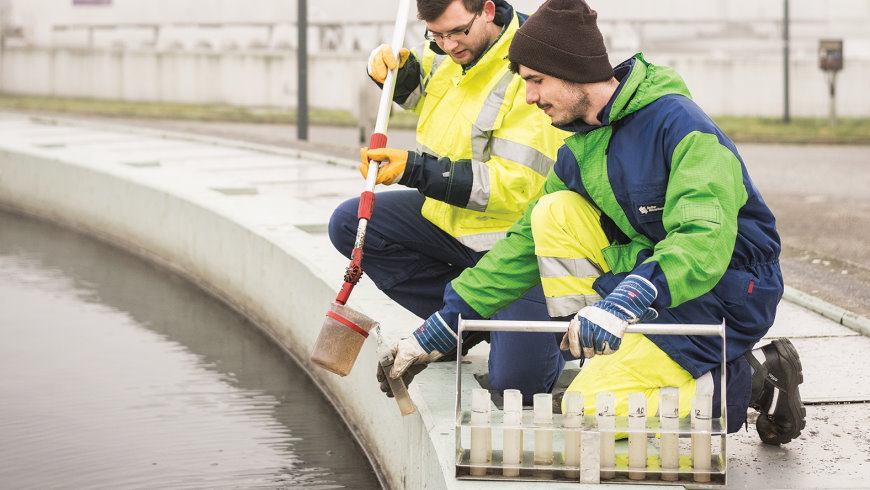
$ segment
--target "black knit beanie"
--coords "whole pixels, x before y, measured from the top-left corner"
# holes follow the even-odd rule
[[[509,60],[542,73],[573,82],[590,83],[608,80],[614,75],[608,57],[602,35],[596,24],[597,14],[584,0],[547,0],[537,11],[526,20],[516,33],[509,49]]]

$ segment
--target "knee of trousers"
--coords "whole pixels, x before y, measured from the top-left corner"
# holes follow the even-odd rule
[[[600,223],[600,211],[579,194],[572,191],[558,191],[543,196],[539,199],[531,213],[531,228],[535,240],[536,254],[541,255],[561,256],[565,257],[577,255],[558,255],[560,249],[576,244],[583,244],[588,248],[599,250],[609,245]]]
[[[579,309],[600,299],[593,286],[602,273],[610,270],[602,251],[610,245],[600,224],[600,212],[579,194],[571,191],[559,191],[542,197],[531,212],[531,224],[535,250],[550,316],[559,317],[576,313]]]
[[[334,247],[341,253],[347,257],[349,257],[353,249],[356,237],[356,232],[359,221],[358,216],[359,198],[352,198],[341,203],[333,212],[330,218],[328,226],[328,235]]]

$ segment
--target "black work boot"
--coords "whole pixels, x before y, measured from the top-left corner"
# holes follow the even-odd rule
[[[789,339],[778,339],[767,345],[753,350],[745,355],[754,371],[752,378],[752,393],[749,406],[760,412],[756,424],[756,429],[763,443],[774,445],[784,444],[799,436],[805,425],[806,410],[802,402],[798,386],[803,382],[802,368],[798,353]]]

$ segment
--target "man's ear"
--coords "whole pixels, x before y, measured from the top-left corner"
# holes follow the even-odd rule
[[[493,22],[495,15],[495,3],[491,0],[487,0],[484,5],[483,12],[484,15],[489,22]]]

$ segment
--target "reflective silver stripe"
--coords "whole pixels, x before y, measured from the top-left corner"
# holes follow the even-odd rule
[[[554,160],[549,158],[539,151],[529,146],[512,141],[500,138],[493,138],[491,145],[491,154],[518,163],[531,169],[541,175],[546,177],[554,165]]]
[[[556,297],[546,297],[546,301],[548,313],[551,317],[563,317],[575,314],[584,307],[589,306],[602,299],[598,294],[590,295],[572,295]]]
[[[421,84],[416,87],[413,92],[410,93],[404,102],[400,104],[401,107],[409,110],[414,108],[417,104],[422,94]]]
[[[488,232],[457,237],[456,237],[459,242],[473,250],[480,252],[490,250],[495,243],[506,236],[507,232],[505,231],[500,231],[496,232]]]
[[[425,153],[433,156],[437,158],[441,158],[441,156],[436,152],[430,148],[422,144],[418,141],[416,147],[416,151],[419,153]]]
[[[413,92],[408,97],[404,103],[400,104],[404,109],[411,109],[415,107],[423,94],[429,82],[439,66],[447,57],[447,55],[434,54],[431,67],[425,78],[421,76],[420,82]],[[414,53],[425,53],[428,41],[427,41],[414,48]]]
[[[598,278],[603,272],[599,266],[588,259],[583,258],[579,259],[551,257],[544,257],[538,256],[538,264],[541,277],[546,278],[556,278],[569,276],[579,278]]]
[[[490,135],[501,108],[503,102],[505,98],[507,88],[511,82],[513,77],[513,72],[507,71],[490,92],[485,100],[479,113],[477,119],[472,128],[471,140],[472,148],[472,158],[481,161],[485,161],[489,160],[489,154]]]
[[[486,210],[491,193],[490,179],[487,165],[480,161],[472,160],[471,163],[473,178],[468,204],[465,207],[469,209],[482,212]]]
[[[598,278],[603,272],[599,266],[587,258],[581,258],[577,259],[571,258],[547,257],[538,256],[537,260],[541,278],[551,278],[572,277],[581,279]],[[549,315],[555,317],[561,317],[575,314],[582,308],[593,304],[602,298],[597,294],[588,295],[566,295],[554,297],[546,297],[546,301]]]

